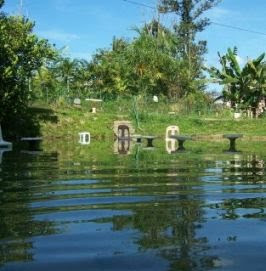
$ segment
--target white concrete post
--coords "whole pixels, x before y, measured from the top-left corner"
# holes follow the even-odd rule
[[[79,143],[83,145],[87,145],[90,144],[90,133],[88,132],[80,132],[79,134],[80,140],[79,138]]]
[[[166,140],[166,150],[169,154],[170,153],[174,152],[177,148],[177,141],[174,139],[170,138],[170,136],[179,135],[180,131],[178,126],[177,126],[171,125],[173,126],[168,126],[166,129],[165,142]]]

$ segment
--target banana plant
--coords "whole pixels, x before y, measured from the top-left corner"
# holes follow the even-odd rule
[[[212,67],[208,70],[213,81],[214,82],[224,86],[222,94],[219,98],[223,98],[225,101],[229,101],[232,107],[236,109],[237,106],[257,108],[258,104],[265,96],[266,76],[265,78],[266,72],[265,65],[263,65],[263,61],[265,57],[264,53],[260,55],[257,59],[249,60],[242,69],[237,59],[237,50],[236,46],[233,50],[229,48],[226,54],[222,57],[218,52],[218,54],[222,68],[220,70],[214,67]]]
[[[253,109],[253,114],[256,114],[255,111],[262,99],[265,99],[266,95],[266,67],[264,63],[263,65],[263,59],[264,61],[265,54],[261,54],[257,59],[248,61],[246,65],[243,70],[243,73],[250,76],[250,81],[249,88],[247,88],[245,93],[244,94],[243,101],[245,104]]]

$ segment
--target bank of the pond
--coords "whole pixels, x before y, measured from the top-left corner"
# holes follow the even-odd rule
[[[245,135],[244,139],[266,141],[266,118],[256,119],[245,119],[235,120],[229,116],[228,117],[220,116],[203,116],[189,115],[169,114],[166,112],[145,112],[145,114],[140,114],[137,123],[135,115],[129,111],[121,112],[117,112],[110,110],[99,109],[96,114],[91,113],[87,108],[65,107],[52,108],[53,121],[46,120],[46,121],[41,120],[41,136],[50,138],[57,137],[62,138],[75,136],[82,131],[89,131],[94,138],[103,139],[113,138],[113,124],[115,120],[127,120],[132,121],[133,126],[135,127],[136,133],[144,135],[154,135],[164,137],[166,126],[173,125],[178,125],[180,129],[181,134],[191,135],[198,139],[213,140],[217,140],[221,139],[223,134],[230,133],[241,133]]]

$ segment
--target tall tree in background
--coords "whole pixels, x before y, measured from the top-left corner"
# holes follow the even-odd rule
[[[67,94],[69,95],[70,91],[70,85],[73,80],[75,71],[76,70],[78,65],[78,61],[74,59],[75,60],[73,60],[69,58],[63,58],[58,62],[57,71],[57,72],[59,76],[64,83],[67,90]]]
[[[177,16],[177,21],[173,28],[181,41],[179,50],[180,48],[181,55],[187,63],[188,72],[187,77],[188,80],[193,80],[200,79],[202,76],[201,69],[203,60],[203,56],[207,51],[206,47],[207,43],[206,41],[196,41],[196,37],[197,33],[201,32],[210,24],[210,20],[203,16],[206,11],[212,8],[218,4],[222,0],[160,0],[159,2],[158,9],[160,13],[175,13]]]

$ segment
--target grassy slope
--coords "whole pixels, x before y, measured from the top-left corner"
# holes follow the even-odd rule
[[[213,117],[185,115],[169,115],[167,110],[154,110],[154,108],[146,108],[144,113],[140,109],[139,118],[140,129],[136,129],[136,132],[143,135],[152,134],[150,135],[164,136],[167,125],[179,125],[181,134],[200,135],[206,135],[210,136],[217,135],[221,135],[227,133],[242,133],[248,136],[266,136],[266,119],[252,119],[234,120],[229,117],[225,118]],[[109,106],[105,106],[95,114],[90,113],[88,105],[80,108],[62,106],[56,108],[52,108],[54,116],[57,118],[57,122],[42,121],[41,126],[41,132],[43,136],[50,137],[71,137],[76,136],[79,131],[89,131],[93,137],[102,138],[113,138],[113,133],[112,128],[114,120],[131,120],[135,128],[136,126],[134,115],[125,105],[119,107]]]

